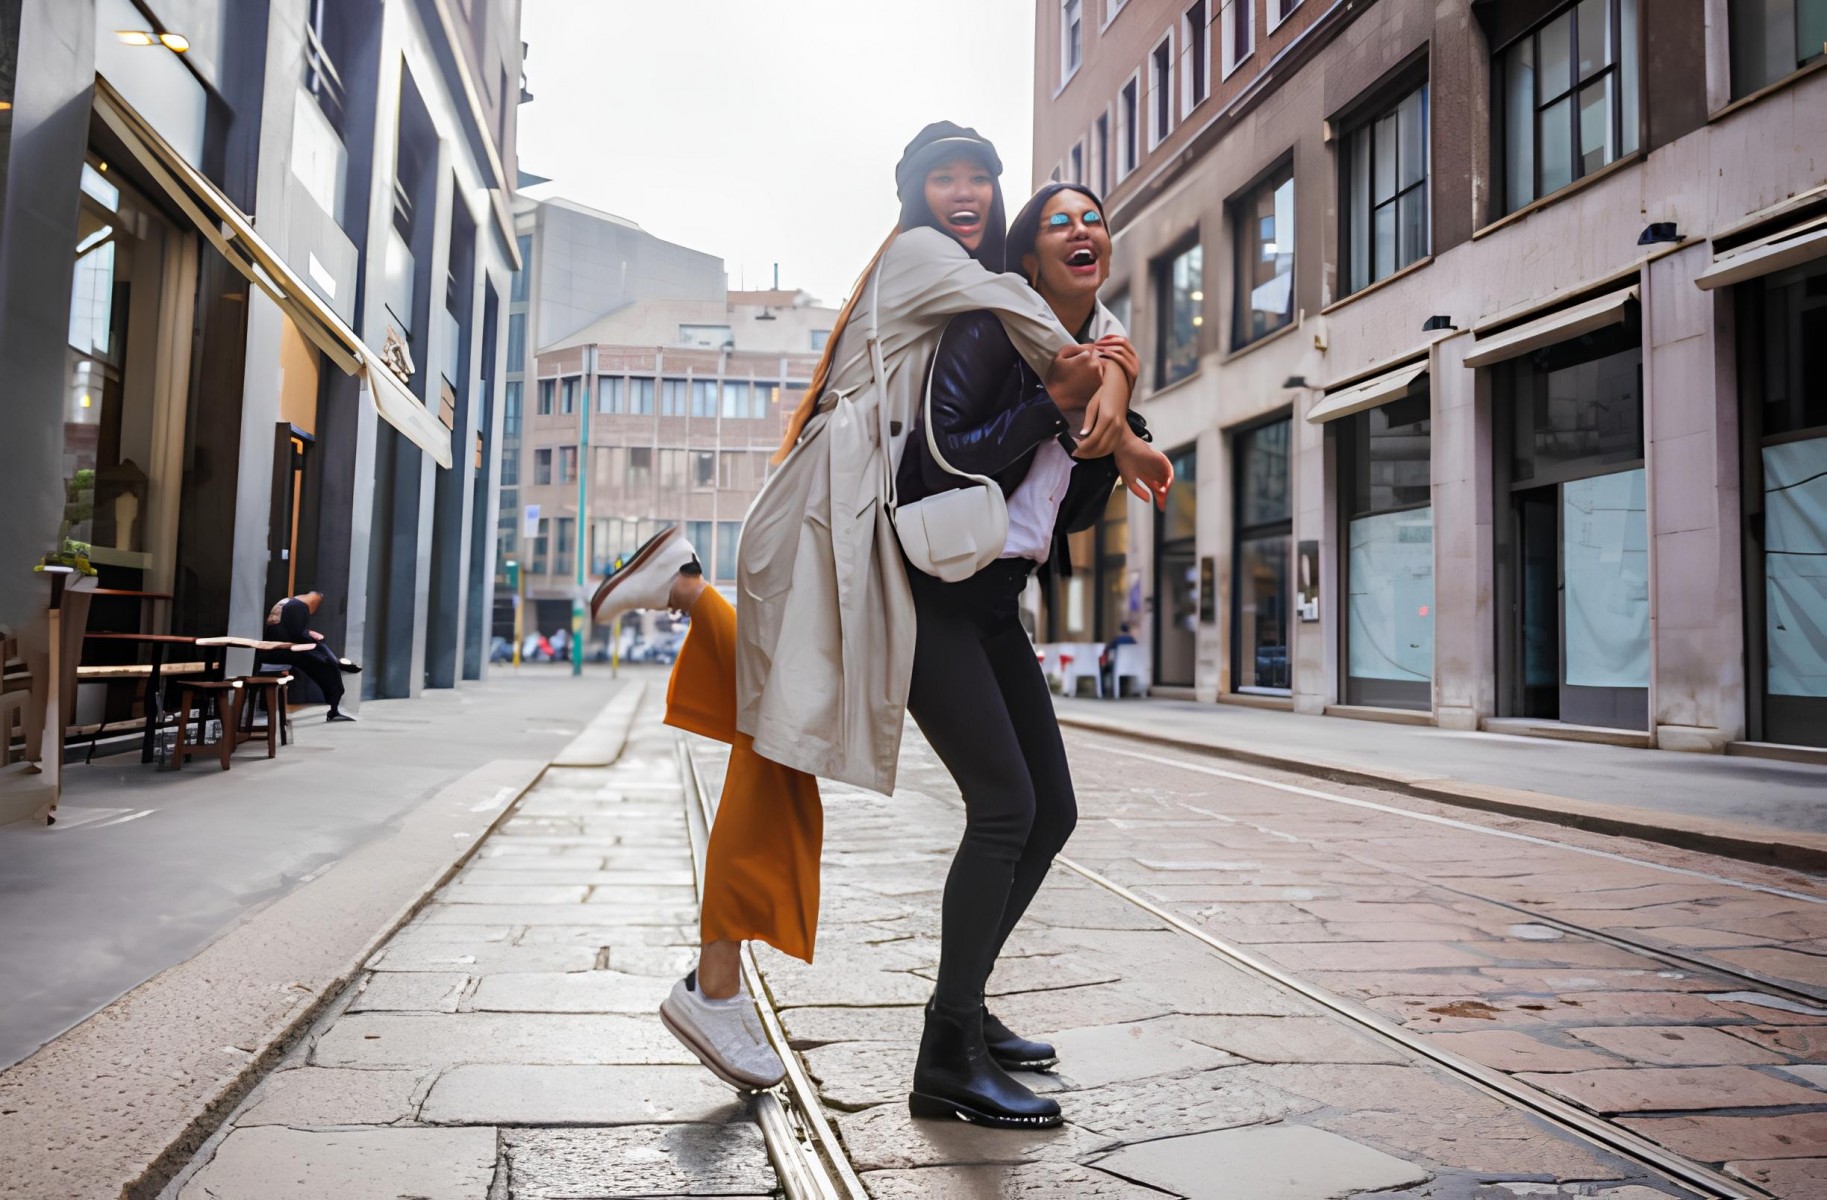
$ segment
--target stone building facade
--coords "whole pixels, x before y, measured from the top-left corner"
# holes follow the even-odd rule
[[[1151,652],[1155,689],[1211,701],[1708,751],[1797,753],[1827,745],[1827,163],[1827,86],[1820,5],[1723,0],[1392,0],[1332,5],[1321,0],[1037,0],[1036,175],[1081,179],[1104,192],[1117,243],[1107,300],[1127,316],[1145,365],[1137,400],[1183,480],[1165,516],[1119,501],[1110,517],[1073,635],[1106,640],[1116,619],[1131,619]]]

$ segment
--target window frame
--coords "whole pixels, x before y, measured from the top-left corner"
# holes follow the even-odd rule
[[[1084,25],[1084,0],[1059,0],[1060,31],[1059,54],[1059,89],[1063,90],[1083,67],[1085,44]],[[1076,47],[1072,38],[1073,23],[1068,16],[1068,10],[1076,5],[1078,9]],[[1072,61],[1072,51],[1074,47],[1077,51],[1077,61]]]
[[[1258,200],[1263,193],[1273,194],[1284,183],[1296,187],[1295,204],[1298,200],[1298,185],[1295,178],[1293,155],[1290,151],[1251,184],[1227,201],[1226,210],[1232,229],[1233,274],[1232,319],[1230,347],[1233,354],[1298,323],[1299,308],[1295,294],[1300,258],[1298,246],[1299,223],[1294,203],[1290,204],[1290,215],[1294,220],[1296,237],[1289,269],[1289,298],[1286,319],[1270,328],[1246,337],[1242,332],[1246,321],[1254,329],[1254,309],[1246,306],[1246,296],[1262,284],[1245,285],[1243,272],[1246,265],[1257,261],[1260,220],[1255,214]],[[1276,237],[1279,246],[1282,231],[1277,230]],[[1250,240],[1249,252],[1245,248],[1246,239]],[[1248,220],[1243,219],[1247,208]]]
[[[1150,287],[1155,314],[1153,335],[1153,391],[1160,391],[1200,374],[1204,351],[1205,265],[1203,255],[1202,229],[1196,226],[1149,263]],[[1174,287],[1175,268],[1190,252],[1199,251],[1198,273],[1189,295],[1194,308],[1192,322],[1193,361],[1190,368],[1168,378],[1168,340],[1174,308],[1170,294]]]
[[[577,411],[581,378],[577,376],[565,376],[559,380],[559,414],[564,415],[574,415]]]
[[[570,445],[562,445],[557,447],[555,474],[557,485],[569,485],[577,482],[578,464],[578,447]]]
[[[1141,69],[1137,68],[1119,89],[1116,102],[1118,158],[1115,182],[1119,184],[1140,168],[1141,157],[1139,141],[1142,134],[1142,122],[1145,115],[1142,111]],[[1126,119],[1124,108],[1126,98],[1131,107]]]
[[[1104,11],[1099,28],[1100,35],[1126,7],[1128,0],[1104,0]]]
[[[1068,174],[1072,183],[1081,185],[1085,184],[1085,155],[1086,151],[1084,139],[1080,139],[1074,143],[1068,153]]]
[[[1107,196],[1112,184],[1111,164],[1111,134],[1110,109],[1108,105],[1094,120],[1090,136],[1096,151],[1097,165],[1096,185],[1095,189],[1100,197]]]
[[[550,486],[553,482],[553,449],[548,446],[534,449],[534,461],[533,486]]]
[[[557,377],[539,378],[537,385],[536,415],[552,415],[555,410]]]
[[[1337,274],[1339,299],[1352,296],[1432,255],[1433,209],[1432,133],[1433,123],[1431,80],[1424,55],[1416,65],[1400,68],[1391,81],[1375,87],[1334,121],[1338,129],[1336,163],[1338,206]],[[1368,258],[1370,279],[1354,284],[1352,278],[1354,181],[1356,138],[1368,131],[1374,151],[1376,126],[1385,119],[1398,114],[1403,104],[1417,92],[1425,92],[1422,102],[1423,169],[1421,178],[1404,188],[1399,174],[1400,140],[1396,150],[1398,165],[1396,191],[1384,205],[1374,201],[1376,158],[1366,172],[1372,188],[1365,224],[1372,237]],[[1401,260],[1399,225],[1394,269],[1383,275],[1376,275],[1375,214],[1385,206],[1395,205],[1399,222],[1401,197],[1419,190],[1424,208],[1424,230],[1420,252],[1407,262]]]
[[[1171,27],[1149,52],[1146,67],[1149,83],[1147,111],[1147,149],[1151,153],[1160,147],[1172,133],[1177,115],[1175,79],[1175,30]]]
[[[1642,48],[1647,0],[1604,0],[1609,34],[1616,51],[1611,61],[1585,78],[1578,77],[1580,34],[1578,11],[1584,0],[1564,0],[1539,20],[1491,52],[1491,123],[1495,185],[1492,195],[1498,206],[1498,217],[1511,215],[1560,193],[1643,150],[1645,116]],[[1509,67],[1512,53],[1526,42],[1530,43],[1533,100],[1529,117],[1531,143],[1529,199],[1511,203],[1512,146],[1510,142]],[[1609,137],[1617,153],[1590,171],[1585,168],[1581,151],[1580,94],[1603,81],[1607,84],[1607,100],[1611,113]],[[1543,189],[1542,114],[1564,101],[1568,109],[1569,179],[1551,190]],[[1568,55],[1571,84],[1543,100],[1539,43],[1541,31],[1570,14]],[[1631,145],[1625,147],[1625,54],[1634,58],[1636,128],[1631,133]],[[1627,47],[1622,36],[1622,3],[1632,3],[1636,8],[1636,40]]]
[[[1210,97],[1212,92],[1211,57],[1211,0],[1197,0],[1182,11],[1181,25],[1184,35],[1187,69],[1182,70],[1181,115],[1182,121]],[[1192,28],[1196,9],[1201,19],[1200,28]],[[1199,82],[1200,90],[1195,96],[1195,79]]]
[[[1222,68],[1220,80],[1227,80],[1253,55],[1257,38],[1255,25],[1254,0],[1232,0],[1227,4],[1221,1],[1220,16],[1222,23],[1220,36]],[[1234,21],[1224,19],[1227,13],[1234,13],[1240,10],[1244,14],[1246,44],[1239,48],[1236,44],[1236,27]]]
[[[1726,15],[1725,23],[1726,61],[1726,103],[1735,104],[1781,84],[1801,72],[1821,66],[1827,48],[1819,49],[1812,55],[1799,59],[1787,70],[1740,89],[1737,58],[1739,14],[1745,0],[1724,0]],[[1787,0],[1789,7],[1789,20],[1797,55],[1801,52],[1800,32],[1801,0]]]
[[[1267,32],[1273,32],[1293,16],[1304,0],[1267,0],[1270,18],[1267,25]]]

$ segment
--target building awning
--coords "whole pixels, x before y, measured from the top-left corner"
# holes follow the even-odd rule
[[[1632,286],[1570,307],[1554,311],[1488,337],[1479,338],[1463,361],[1466,367],[1480,367],[1509,359],[1625,321],[1627,316],[1627,305],[1638,298],[1638,287]]]
[[[1827,214],[1802,222],[1765,237],[1716,255],[1712,265],[1695,279],[1696,285],[1703,290],[1711,290],[1739,283],[1827,256]]]
[[[149,175],[231,265],[276,302],[300,331],[341,370],[359,377],[378,414],[446,469],[452,465],[451,433],[385,364],[381,354],[366,344],[255,231],[252,222],[218,187],[185,159],[102,78],[97,77],[93,109]]]
[[[1414,384],[1428,375],[1428,362],[1423,358],[1342,388],[1326,392],[1305,416],[1309,423],[1320,424],[1369,410],[1407,395]]]

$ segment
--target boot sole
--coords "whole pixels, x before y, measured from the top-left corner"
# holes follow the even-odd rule
[[[662,1007],[659,1011],[659,1015],[667,1030],[699,1060],[701,1064],[721,1081],[743,1092],[755,1092],[768,1090],[780,1083],[784,1075],[767,1083],[753,1078],[741,1076],[723,1064],[719,1058],[708,1048],[702,1045],[690,1031],[674,1018]]]
[[[1057,1127],[1063,1123],[1063,1114],[1044,1116],[1007,1116],[987,1113],[957,1102],[915,1092],[909,1095],[909,1110],[912,1117],[944,1120],[955,1119],[987,1127],[1017,1129],[1033,1129]]]
[[[598,612],[613,591],[617,583],[642,565],[668,541],[679,534],[681,526],[673,525],[659,532],[635,550],[621,569],[614,572],[601,583],[592,596],[589,607],[592,623],[596,621]]]
[[[1057,1056],[1043,1059],[1028,1060],[992,1058],[1005,1071],[1051,1072],[1060,1062]]]

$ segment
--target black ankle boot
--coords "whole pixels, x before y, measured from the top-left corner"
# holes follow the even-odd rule
[[[985,1008],[983,1014],[983,1030],[987,1048],[994,1061],[1006,1071],[1046,1071],[1056,1066],[1059,1060],[1053,1045],[1023,1038],[1013,1032]]]
[[[1008,1075],[990,1055],[984,1039],[983,1007],[960,1012],[928,1004],[909,1108],[912,1116],[963,1120],[971,1123],[1004,1128],[1041,1128],[1059,1125],[1062,1119],[1058,1103],[1037,1095]]]

